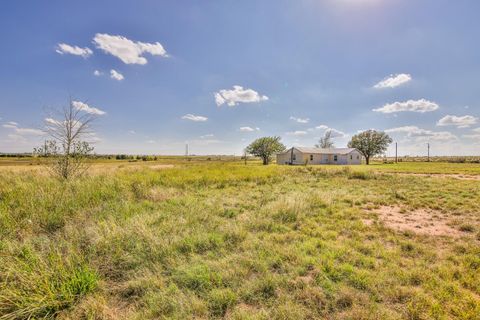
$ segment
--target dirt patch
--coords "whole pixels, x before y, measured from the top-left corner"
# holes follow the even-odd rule
[[[452,227],[452,225],[454,218],[437,211],[424,209],[408,210],[398,207],[383,206],[372,211],[377,214],[380,221],[387,227],[397,231],[408,231],[420,234],[434,236],[443,236],[458,237],[463,236],[466,234]],[[371,219],[367,219],[363,222],[368,225],[372,225],[375,221]]]
[[[475,175],[455,174],[437,174],[433,173],[429,174],[421,173],[398,173],[398,172],[394,174],[409,176],[431,177],[436,178],[450,178],[462,180],[469,180],[480,181],[480,175]]]

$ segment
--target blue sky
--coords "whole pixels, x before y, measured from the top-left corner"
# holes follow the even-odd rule
[[[96,152],[104,153],[183,154],[187,140],[192,154],[240,154],[245,146],[255,138],[266,135],[280,135],[285,145],[312,146],[326,130],[333,130],[336,146],[344,147],[352,135],[366,129],[386,130],[399,144],[399,154],[421,155],[426,153],[426,143],[431,142],[433,155],[480,154],[480,43],[477,38],[480,31],[480,2],[473,0],[350,0],[138,1],[1,1],[0,6],[0,31],[2,42],[0,56],[0,152],[28,152],[43,139],[39,131],[46,116],[45,109],[65,105],[70,97],[88,107],[87,111],[101,113],[96,124]]]

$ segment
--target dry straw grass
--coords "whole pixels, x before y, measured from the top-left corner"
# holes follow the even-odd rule
[[[153,162],[134,167],[127,163],[103,164],[86,177],[67,183],[44,176],[36,170],[17,169],[0,171],[0,319],[56,318],[67,319],[190,319],[194,318],[269,319],[476,319],[480,313],[480,202],[480,185],[478,181],[392,174],[389,165],[351,168],[331,167],[288,167],[209,161],[188,164],[179,160],[170,168],[157,168]],[[430,218],[449,216],[448,226],[455,229],[455,236],[426,234],[391,228],[376,209],[384,206],[401,207],[414,218],[416,212],[436,212]],[[464,171],[450,167],[448,172],[471,174],[472,168],[467,167]],[[362,223],[367,218],[380,222],[369,225]],[[415,170],[409,164],[401,170]],[[427,170],[420,165],[418,172]]]

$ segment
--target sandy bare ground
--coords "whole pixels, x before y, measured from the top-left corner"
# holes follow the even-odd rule
[[[396,206],[383,206],[372,211],[377,214],[380,221],[387,227],[400,232],[409,231],[418,234],[433,236],[443,236],[458,237],[465,236],[466,233],[456,229],[452,225],[454,222],[454,218],[440,212],[426,209],[406,210]],[[376,221],[372,219],[365,219],[364,224],[371,225]]]
[[[455,174],[441,174],[429,173],[431,174],[423,173],[414,173],[394,172],[389,172],[392,174],[402,175],[409,176],[430,177],[439,178],[452,178],[462,180],[469,180],[480,181],[480,175],[475,175]]]

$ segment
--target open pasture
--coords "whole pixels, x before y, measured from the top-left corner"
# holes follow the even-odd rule
[[[103,161],[93,164],[89,176],[66,183],[60,182],[43,173],[39,165],[14,162],[0,167],[0,319],[50,318],[67,319],[315,319],[479,319],[480,309],[480,182],[474,178],[480,174],[479,164],[425,163],[373,164],[369,166],[340,167],[332,166],[262,166],[256,161],[250,161],[246,167],[242,161],[170,158],[153,162]]]

